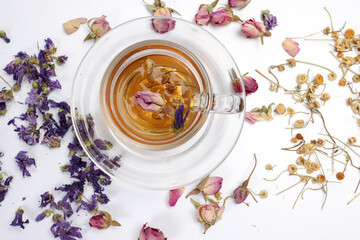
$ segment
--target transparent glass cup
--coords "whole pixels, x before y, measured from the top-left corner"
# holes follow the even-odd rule
[[[72,93],[72,116],[75,132],[86,153],[96,165],[111,176],[137,186],[149,189],[174,189],[196,181],[210,173],[224,161],[235,145],[240,134],[244,120],[245,110],[245,97],[244,92],[235,94],[232,87],[232,82],[238,79],[243,89],[240,72],[230,54],[218,40],[207,31],[189,22],[173,18],[167,20],[176,21],[174,29],[162,34],[155,32],[151,25],[154,17],[145,17],[124,23],[116,27],[101,38],[93,45],[85,56],[79,67],[75,77]],[[132,62],[140,58],[154,53],[168,55],[181,61],[192,69],[198,77],[199,93],[193,94],[191,110],[197,113],[195,123],[186,127],[183,134],[175,135],[168,141],[164,141],[159,144],[149,144],[143,141],[138,141],[123,132],[129,127],[125,125],[119,128],[116,118],[110,117],[115,108],[106,100],[112,97],[111,91],[115,77]],[[103,150],[95,144],[98,139],[110,141],[113,145],[111,149]],[[113,161],[115,156],[121,156],[120,162]],[[161,46],[149,49],[145,46]],[[177,51],[168,51],[169,47]],[[163,17],[155,17],[159,19],[167,19]],[[86,120],[90,118],[94,123]]]

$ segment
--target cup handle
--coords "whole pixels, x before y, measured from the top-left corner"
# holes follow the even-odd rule
[[[200,94],[195,94],[192,98],[191,109],[194,111],[209,111],[214,113],[229,114],[240,113],[244,111],[244,99],[240,95],[220,94],[214,94],[210,95],[209,93],[204,93]]]

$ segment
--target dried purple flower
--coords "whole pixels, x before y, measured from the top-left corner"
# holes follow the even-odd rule
[[[50,194],[47,190],[46,192],[39,196],[41,196],[41,202],[39,207],[42,208],[46,207],[49,204],[54,203],[54,198],[52,194]]]
[[[107,150],[111,149],[113,145],[112,144],[110,141],[100,139],[96,139],[95,141],[94,139],[94,143],[96,146],[97,147],[101,150]]]
[[[23,230],[25,228],[24,224],[28,224],[29,222],[29,220],[23,221],[23,218],[24,210],[20,208],[19,207],[15,214],[15,218],[14,219],[10,225],[16,227],[16,226],[20,226]]]
[[[7,43],[11,42],[10,41],[10,40],[7,36],[5,32],[6,31],[0,30],[0,38],[1,38]]]
[[[73,210],[70,203],[65,201],[60,200],[57,205],[57,207],[58,209],[63,211],[64,217],[65,219],[70,217],[73,213]]]
[[[66,194],[63,198],[63,201],[65,201],[69,199],[70,202],[78,201],[78,203],[80,198],[81,200],[81,196],[83,193],[84,189],[85,181],[76,181],[71,184],[65,184],[59,187],[60,188],[55,188],[55,190],[66,192]]]
[[[11,176],[7,177],[5,181],[4,182],[2,178],[0,181],[0,203],[4,200],[10,186],[10,184],[13,178],[14,177]],[[3,175],[1,174],[0,174],[1,177]]]
[[[189,108],[185,115],[183,118],[184,106],[185,105],[181,105],[175,112],[175,119],[173,124],[171,125],[175,134],[179,134],[184,128],[185,121],[189,113],[190,109]]]
[[[62,240],[75,240],[75,238],[82,238],[82,234],[80,232],[81,228],[77,227],[73,227],[70,222],[68,222],[61,218],[59,218],[55,221],[57,222],[53,224],[50,229],[55,238],[59,237]]]
[[[265,26],[266,26],[267,30],[272,30],[275,26],[279,25],[277,24],[277,20],[276,16],[272,15],[269,10],[263,10],[261,14],[261,17],[263,21]]]
[[[31,175],[27,168],[28,167],[32,165],[34,165],[36,168],[36,164],[34,159],[27,156],[26,153],[28,152],[24,151],[20,151],[15,158],[18,165],[23,174],[23,177],[27,176],[30,177]]]
[[[64,55],[56,57],[56,60],[57,64],[61,65],[65,63],[67,61],[68,57]]]

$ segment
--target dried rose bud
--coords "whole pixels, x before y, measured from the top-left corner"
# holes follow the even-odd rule
[[[178,200],[181,196],[183,193],[185,189],[183,186],[182,188],[170,190],[169,193],[169,203],[170,207],[171,207],[175,206]]]
[[[186,197],[197,194],[201,192],[204,196],[209,195],[215,194],[221,190],[223,178],[221,177],[210,177],[208,176],[203,179],[200,182],[195,189],[190,192]]]
[[[248,189],[241,187],[240,187],[234,191],[234,196],[236,204],[240,204],[244,202],[247,198],[249,194],[249,193]]]
[[[88,40],[93,39],[97,40],[98,39],[106,33],[111,30],[111,28],[108,21],[105,20],[106,16],[102,15],[104,16],[102,16],[98,18],[93,18],[94,21],[93,22],[90,28],[91,31],[84,40],[84,41]],[[89,21],[91,21],[90,19]]]
[[[266,26],[262,23],[255,21],[255,19],[250,19],[242,23],[242,31],[247,37],[254,38],[263,37],[265,32],[266,32]]]
[[[100,214],[94,216],[90,218],[89,223],[90,226],[94,228],[101,229],[105,229],[111,226],[122,226],[117,221],[113,220],[112,219],[111,215],[107,212],[103,211],[99,211]]]
[[[225,206],[220,207],[218,204],[212,203],[210,204],[202,205],[197,209],[198,221],[202,223],[205,223],[205,226],[204,235],[208,229],[222,218],[222,215],[225,209]]]
[[[219,10],[218,10],[212,13],[211,16],[211,21],[214,25],[219,26],[227,25],[231,23],[233,21],[233,17],[234,17],[233,13],[230,9],[224,8]]]
[[[145,226],[148,225],[146,224],[148,223],[144,224],[141,230],[139,240],[167,240],[164,235],[162,231],[161,230]]]
[[[67,34],[71,34],[77,31],[80,25],[85,23],[87,22],[87,18],[77,18],[68,21],[64,23],[63,22],[63,26]]]
[[[171,18],[172,14],[172,13],[171,9],[163,7],[159,7],[154,11],[153,16],[161,16],[165,18],[157,18],[153,19],[152,24],[155,31],[162,34],[163,33],[165,33],[175,28],[175,25],[176,21]]]
[[[282,44],[282,45],[285,50],[290,56],[295,57],[298,53],[300,51],[299,44],[297,42],[290,38],[286,38]]]
[[[239,78],[236,78],[236,79],[232,81],[232,85],[235,92],[236,93],[241,93],[243,92],[243,88],[241,82]]]
[[[196,23],[197,24],[201,26],[210,24],[211,19],[211,15],[213,12],[213,8],[211,5],[207,4],[201,4],[199,7],[198,11],[194,18]]]
[[[165,104],[165,102],[161,95],[158,93],[154,93],[150,91],[138,91],[135,96],[136,101],[141,108],[147,111],[152,112],[156,112],[160,110]]]
[[[251,0],[228,0],[228,3],[229,7],[233,8],[237,8],[238,7],[242,8],[247,5],[250,1]]]
[[[242,76],[243,81],[244,83],[245,91],[246,95],[248,95],[257,91],[258,87],[258,85],[256,81],[256,80],[249,76],[245,75],[246,76]],[[234,82],[233,85],[234,87]]]

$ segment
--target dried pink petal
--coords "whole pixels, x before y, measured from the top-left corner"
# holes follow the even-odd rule
[[[256,112],[246,112],[245,115],[245,119],[251,123],[253,124],[258,121],[264,120],[264,118],[260,116],[260,113]]]
[[[185,189],[183,186],[182,188],[170,190],[169,193],[169,203],[170,207],[171,207],[175,206],[178,200],[182,195]]]
[[[237,7],[241,7],[246,5],[244,4],[246,4],[251,0],[228,0],[228,5],[232,8]]]
[[[285,50],[290,56],[295,57],[298,53],[300,51],[299,44],[297,42],[290,38],[286,38],[282,44],[282,45]]]
[[[87,21],[87,19],[85,18],[77,18],[68,21],[64,23],[63,22],[63,26],[67,34],[71,34],[77,31],[80,25],[86,23]]]
[[[154,93],[150,91],[138,91],[135,96],[135,99],[139,106],[143,109],[150,112],[156,112],[160,110],[165,104],[165,102],[161,95],[158,93]]]

